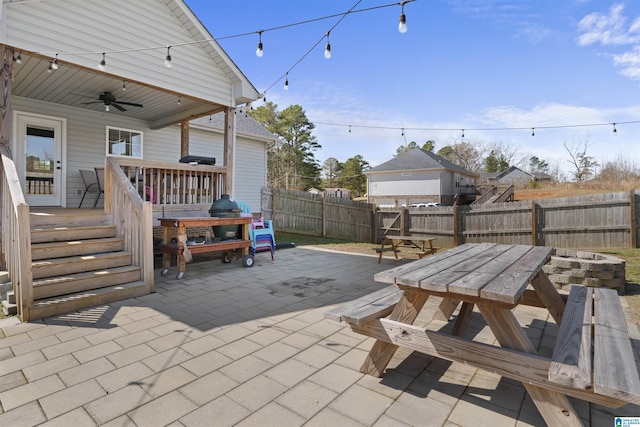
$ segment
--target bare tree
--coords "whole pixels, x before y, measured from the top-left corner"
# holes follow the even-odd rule
[[[476,173],[482,170],[485,156],[487,149],[485,145],[477,142],[462,141],[454,144],[446,146],[438,150],[437,154],[458,165],[472,172]]]
[[[582,144],[574,142],[570,144],[564,142],[563,144],[570,157],[569,162],[573,167],[574,169],[571,173],[573,176],[574,181],[586,181],[595,174],[595,168],[599,165],[592,156],[587,155],[588,144],[587,140]]]
[[[619,154],[617,160],[605,162],[598,176],[598,178],[604,181],[616,182],[625,181],[634,181],[640,179],[640,165],[636,162]]]

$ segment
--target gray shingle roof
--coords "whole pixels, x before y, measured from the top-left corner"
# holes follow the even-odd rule
[[[394,158],[371,169],[365,173],[380,172],[402,171],[411,170],[438,169],[443,169],[472,176],[478,176],[478,175],[465,169],[434,153],[422,150],[418,148],[414,148],[395,157]]]
[[[277,140],[278,137],[269,132],[264,126],[243,112],[237,110],[236,115],[236,133],[254,136],[270,140]],[[224,129],[224,113],[223,112],[207,116],[192,120],[194,121],[192,122],[205,127],[209,127],[213,129],[222,130]]]

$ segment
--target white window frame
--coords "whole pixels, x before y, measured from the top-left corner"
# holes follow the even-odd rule
[[[105,141],[106,156],[115,157],[136,158],[143,159],[143,143],[144,139],[142,131],[112,126],[106,126],[106,130]],[[110,153],[110,148],[109,133],[113,130],[124,132],[128,132],[132,134],[140,134],[140,148],[139,146],[140,155],[136,156],[124,154],[116,154]]]

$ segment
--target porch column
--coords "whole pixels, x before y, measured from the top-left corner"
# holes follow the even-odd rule
[[[185,156],[189,155],[189,119],[181,120],[181,158]]]
[[[231,107],[226,107],[224,113],[224,165],[227,170],[224,193],[233,196],[233,170],[235,146],[235,121],[234,119],[235,109]]]
[[[0,57],[2,62],[0,96],[0,153],[12,159],[10,147],[10,139],[12,124],[12,108],[11,104],[12,94],[12,84],[13,50],[5,45],[0,45]]]

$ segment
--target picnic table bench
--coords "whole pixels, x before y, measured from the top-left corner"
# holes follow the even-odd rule
[[[381,263],[382,256],[384,252],[393,252],[395,258],[398,259],[399,246],[406,245],[419,251],[413,253],[416,253],[420,259],[428,255],[435,254],[440,248],[432,246],[436,239],[435,237],[413,236],[401,236],[385,235],[381,242],[381,246],[374,249],[378,255],[378,263]]]
[[[465,244],[433,256],[378,273],[373,278],[393,285],[337,307],[325,314],[326,318],[347,323],[354,331],[377,339],[360,370],[370,375],[381,376],[399,346],[451,361],[461,362],[522,382],[548,425],[583,425],[566,395],[616,409],[629,403],[640,404],[640,383],[634,350],[628,332],[618,295],[616,290],[574,286],[568,296],[560,295],[541,269],[550,256],[551,248],[519,245]],[[520,304],[546,308],[560,327],[552,358],[538,355],[533,345],[511,311]],[[430,296],[443,297],[435,316],[447,320],[462,302],[451,333],[417,327],[412,324]],[[465,338],[464,333],[475,305],[498,340],[499,345],[491,345]]]

